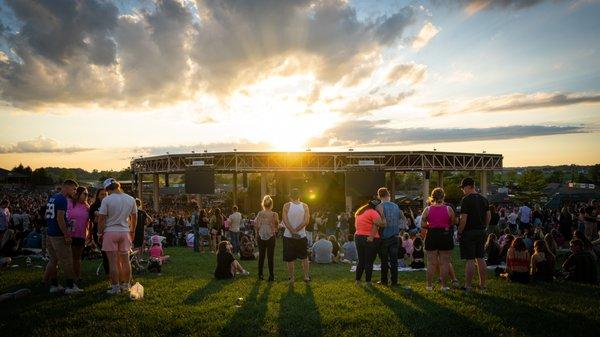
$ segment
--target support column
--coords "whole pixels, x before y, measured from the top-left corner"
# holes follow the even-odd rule
[[[237,172],[234,172],[233,175],[233,204],[236,205],[237,205],[237,197],[238,193],[237,188]]]
[[[352,200],[352,196],[345,196],[345,200],[346,212],[351,213],[352,213],[353,209]]]
[[[143,174],[137,174],[137,186],[136,190],[137,194],[137,198],[142,201],[143,201]]]
[[[444,173],[443,171],[439,171],[437,172],[438,176],[438,180],[437,187],[444,188]]]
[[[481,184],[480,182],[481,188],[481,194],[485,197],[487,197],[488,192],[487,173],[486,171],[481,171]]]
[[[169,175],[170,174],[166,173],[164,178],[165,180],[165,187],[169,187],[170,186],[169,179]]]
[[[423,171],[423,180],[422,197],[422,201],[423,209],[427,206],[427,202],[429,195],[429,181],[431,172],[429,171]]]
[[[154,211],[158,212],[160,207],[159,200],[159,175],[157,174],[153,174],[153,207]]]
[[[267,177],[265,172],[261,172],[260,175],[260,181],[261,195],[260,197],[262,201],[262,199],[267,193]]]

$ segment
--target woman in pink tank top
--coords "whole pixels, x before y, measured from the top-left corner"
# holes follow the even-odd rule
[[[429,199],[430,206],[423,211],[422,220],[422,228],[427,229],[425,244],[425,248],[427,255],[427,290],[432,291],[432,282],[435,274],[439,270],[440,272],[442,291],[447,291],[446,281],[449,272],[451,251],[454,247],[453,234],[453,228],[455,216],[451,207],[445,205],[444,200],[445,195],[442,188],[437,188],[433,190]]]

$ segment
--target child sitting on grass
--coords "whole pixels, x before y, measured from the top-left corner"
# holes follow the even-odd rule
[[[221,241],[218,245],[217,261],[217,265],[215,270],[214,275],[216,279],[232,279],[236,274],[240,274],[245,276],[249,275],[249,272],[245,270],[235,258],[232,253],[233,248],[231,244],[227,241]]]
[[[158,243],[153,243],[151,248],[147,251],[151,259],[155,259],[160,261],[161,263],[169,261],[170,257],[169,255],[164,255],[164,252],[162,246]]]
[[[419,237],[418,236],[414,239],[413,243],[414,247],[413,251],[412,256],[413,259],[411,264],[410,265],[412,269],[420,269],[425,268],[424,259],[423,240]]]

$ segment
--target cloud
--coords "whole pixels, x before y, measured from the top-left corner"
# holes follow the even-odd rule
[[[580,104],[596,104],[600,103],[600,93],[595,92],[589,93],[548,93],[541,92],[532,94],[515,93],[509,95],[497,96],[492,96],[479,98],[460,104],[448,101],[435,102],[426,106],[430,108],[433,116],[479,112],[494,112],[511,111],[528,110],[544,108],[552,108]]]
[[[433,4],[443,5],[451,7],[459,7],[464,9],[467,14],[472,15],[482,10],[505,9],[518,10],[534,6],[538,4],[549,0],[432,0]]]
[[[202,77],[211,91],[225,94],[245,83],[256,81],[291,58],[301,60],[293,71],[301,73],[313,73],[318,80],[328,83],[335,83],[358,68],[358,74],[347,80],[347,84],[354,85],[373,71],[372,67],[360,67],[370,55],[377,54],[380,48],[394,44],[403,35],[405,28],[416,21],[417,11],[410,6],[404,7],[388,16],[383,16],[371,21],[360,21],[355,9],[343,0],[316,1],[268,0],[258,2],[226,0],[198,1],[199,10],[203,14],[192,57],[199,64]]]
[[[362,119],[343,122],[324,132],[322,136],[311,139],[308,145],[314,147],[365,145],[410,144],[455,142],[516,139],[539,136],[589,132],[582,127],[572,126],[515,125],[484,128],[440,128],[436,129],[424,128],[395,128],[389,126],[390,120],[366,121]]]
[[[73,147],[69,147],[61,146],[57,140],[51,138],[47,138],[43,136],[40,136],[34,139],[22,141],[6,146],[0,144],[0,154],[17,153],[72,153],[89,151],[94,150],[93,148]]]
[[[2,98],[16,105],[36,105],[49,102],[86,101],[98,96],[110,96],[115,94],[114,83],[118,80],[114,73],[116,62],[116,45],[111,35],[117,24],[118,9],[109,2],[92,0],[86,1],[62,1],[10,0],[6,3],[22,26],[16,33],[6,31],[3,36],[15,57],[0,64],[0,88]]]
[[[311,74],[316,80],[326,85],[340,82],[344,86],[354,86],[377,70],[383,49],[402,42],[405,29],[416,22],[420,12],[412,6],[406,6],[379,17],[359,18],[355,8],[345,0],[275,0],[253,1],[225,0],[199,0],[195,1],[163,0],[142,4],[136,3],[126,12],[120,12],[111,0],[66,0],[56,1],[34,0],[7,0],[0,28],[8,55],[0,65],[0,97],[11,105],[31,109],[63,104],[96,105],[121,107],[133,104],[137,106],[158,105],[192,98],[200,92],[225,97],[244,86],[273,75]]]
[[[415,38],[412,43],[412,48],[417,51],[427,45],[429,41],[439,33],[439,28],[435,27],[431,22],[427,21],[424,25],[419,33]]]
[[[426,78],[427,68],[425,65],[410,63],[406,64],[399,64],[391,68],[387,75],[387,79],[389,83],[394,83],[400,81],[405,81],[409,83],[414,85],[420,83]]]
[[[363,96],[349,102],[343,107],[339,111],[345,114],[362,115],[370,113],[372,111],[396,105],[412,95],[413,91],[403,92],[393,96],[392,94],[376,96],[371,95]]]

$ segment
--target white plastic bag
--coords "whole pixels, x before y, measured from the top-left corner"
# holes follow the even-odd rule
[[[144,297],[144,287],[138,282],[136,282],[130,289],[130,298],[133,300],[142,300]]]

